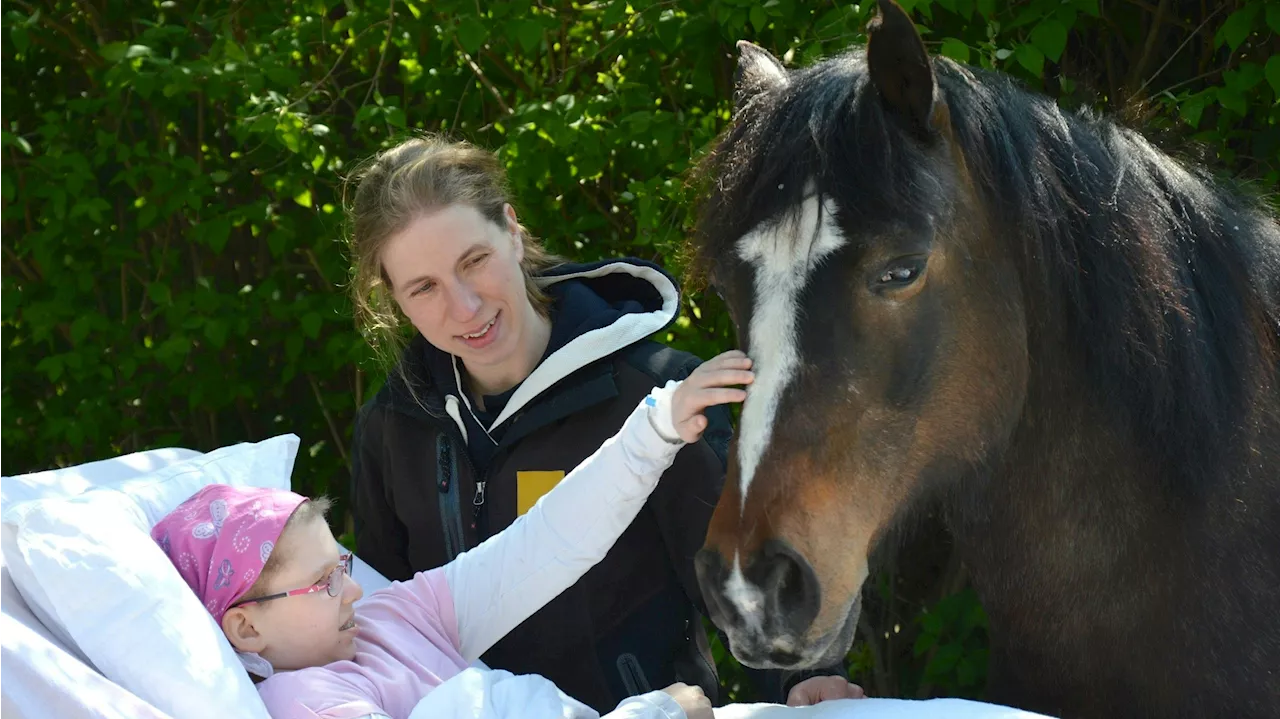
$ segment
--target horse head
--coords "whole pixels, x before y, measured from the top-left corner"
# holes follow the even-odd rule
[[[1023,406],[1028,367],[1024,310],[1018,274],[1003,245],[997,242],[953,132],[933,64],[910,18],[895,3],[882,1],[866,49],[791,72],[766,51],[741,42],[733,122],[701,170],[709,181],[697,242],[712,284],[729,306],[741,347],[754,359],[756,377],[743,407],[723,493],[695,567],[714,622],[728,634],[733,655],[749,666],[795,668],[837,661],[851,646],[871,551],[915,499],[946,488],[948,478],[982,464],[1006,443]]]

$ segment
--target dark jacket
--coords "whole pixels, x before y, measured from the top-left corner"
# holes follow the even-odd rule
[[[557,267],[539,279],[553,298],[552,337],[544,360],[520,386],[501,396],[485,398],[485,413],[474,411],[460,387],[461,365],[417,335],[403,356],[401,368],[359,413],[353,445],[353,503],[357,554],[390,580],[401,580],[442,564],[515,521],[522,496],[526,506],[550,485],[545,473],[567,473],[609,438],[652,387],[686,377],[699,363],[698,358],[644,339],[673,322],[679,310],[678,289],[669,276],[651,264],[629,260]],[[642,511],[601,563],[494,646],[482,659],[491,667],[546,676],[571,696],[604,713],[623,698],[678,682],[700,685],[715,702],[718,683],[701,622],[705,609],[693,570],[693,555],[701,546],[722,485],[731,427],[726,408],[710,410],[704,439],[681,450]],[[765,698],[782,699],[779,677],[772,674]]]

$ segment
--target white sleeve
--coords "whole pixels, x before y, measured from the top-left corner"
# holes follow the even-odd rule
[[[673,697],[661,691],[652,691],[645,694],[631,697],[624,700],[612,711],[605,715],[600,719],[686,719],[686,714]]]
[[[670,427],[670,398],[675,385],[671,383],[653,392],[632,412],[621,429],[509,527],[442,567],[455,605],[462,656],[470,661],[478,658],[506,634],[578,580],[607,553],[638,513],[684,443],[665,439],[656,427]]]
[[[560,691],[550,680],[538,675],[514,675],[502,670],[481,670],[470,668],[456,675],[431,691],[416,704],[408,719],[688,719],[686,715],[672,697],[658,691],[626,699],[613,711],[601,718],[596,711]]]

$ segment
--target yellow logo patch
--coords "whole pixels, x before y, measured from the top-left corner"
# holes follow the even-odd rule
[[[534,506],[538,499],[553,489],[566,476],[564,471],[517,471],[517,516],[521,516]]]

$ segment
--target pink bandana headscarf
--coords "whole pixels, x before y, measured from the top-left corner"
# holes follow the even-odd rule
[[[151,534],[220,626],[227,608],[246,593],[258,578],[290,516],[306,498],[286,490],[250,488],[213,484],[203,488],[167,515],[154,527]]]

